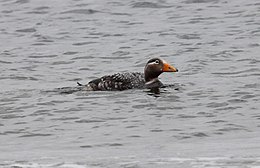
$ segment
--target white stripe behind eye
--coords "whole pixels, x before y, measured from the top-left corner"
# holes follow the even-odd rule
[[[157,64],[159,64],[155,62],[159,60],[155,60],[155,61],[148,63],[150,65]],[[164,64],[165,62],[166,64],[166,61],[162,60]]]
[[[150,63],[147,64],[149,65],[157,64],[154,62],[150,62]]]

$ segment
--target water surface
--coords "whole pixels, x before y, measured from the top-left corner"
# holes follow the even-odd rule
[[[1,85],[0,98],[0,167],[56,167],[131,168],[214,167],[236,167],[255,168],[260,166],[260,116],[259,112],[260,84],[260,60],[259,56],[260,46],[260,3],[256,0],[247,1],[239,0],[178,0],[173,2],[168,0],[140,1],[129,0],[123,1],[115,0],[111,1],[55,0],[0,0],[0,81]],[[162,82],[176,87],[163,88],[160,94],[153,94],[144,90],[131,90],[115,92],[74,92],[70,94],[62,94],[56,90],[62,87],[76,87],[76,82],[85,83],[100,76],[119,72],[142,71],[147,60],[153,57],[160,57],[168,61],[181,71],[177,73],[165,73],[160,76]]]

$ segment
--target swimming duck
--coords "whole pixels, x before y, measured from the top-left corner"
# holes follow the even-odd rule
[[[144,69],[144,73],[136,72],[117,73],[112,75],[107,75],[97,79],[90,81],[88,84],[84,85],[77,83],[81,86],[84,86],[84,90],[97,91],[99,90],[106,91],[122,90],[138,88],[159,88],[163,86],[163,84],[159,81],[158,77],[161,73],[166,72],[178,72],[178,69],[174,67],[162,59],[160,58],[153,58],[148,61]]]

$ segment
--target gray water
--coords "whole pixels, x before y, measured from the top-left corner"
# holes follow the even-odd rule
[[[211,168],[260,168],[260,162],[260,4],[258,0],[155,0],[151,1],[119,0],[87,0],[0,0],[0,7],[0,115],[0,167],[29,168],[41,167],[45,168],[159,168],[200,168],[204,167]],[[159,77],[164,84],[173,84],[177,87],[163,88],[160,94],[153,94],[144,90],[132,90],[113,92],[76,92],[69,94],[60,93],[57,88],[66,87],[76,87],[76,82],[86,83],[91,80],[104,75],[120,72],[142,71],[147,60],[154,57],[161,57],[179,69],[179,73],[165,73]]]

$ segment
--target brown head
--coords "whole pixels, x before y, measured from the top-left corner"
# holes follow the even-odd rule
[[[150,59],[147,63],[144,70],[145,77],[145,81],[148,82],[154,79],[158,78],[159,75],[164,72],[178,72],[178,69],[174,67],[165,61],[159,58],[152,58],[154,59]]]

